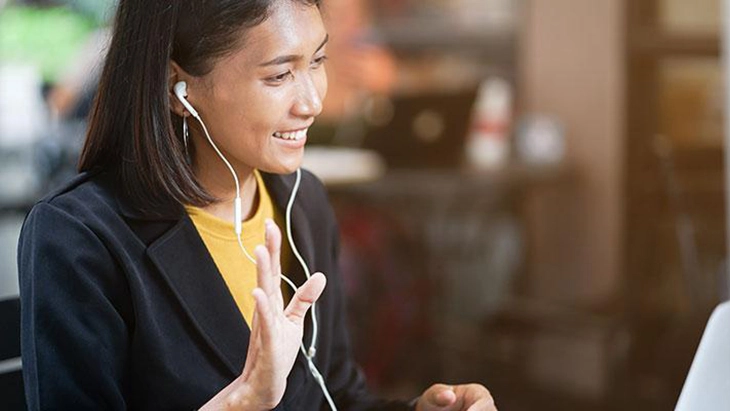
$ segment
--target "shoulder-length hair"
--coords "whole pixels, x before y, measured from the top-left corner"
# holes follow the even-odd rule
[[[197,181],[187,157],[181,133],[181,118],[172,112],[169,96],[170,61],[174,61],[184,70],[195,77],[210,73],[216,60],[233,51],[240,43],[241,32],[265,21],[276,1],[295,1],[319,7],[319,0],[120,0],[116,14],[113,33],[89,121],[88,131],[79,162],[79,172],[100,168],[112,172],[117,182],[134,206],[144,211],[151,211],[171,200],[185,204],[204,206],[216,201]]]

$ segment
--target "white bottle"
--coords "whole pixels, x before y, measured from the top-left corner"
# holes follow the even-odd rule
[[[513,94],[512,87],[509,82],[501,78],[494,77],[486,80],[480,85],[472,115],[472,124],[466,147],[468,163],[474,167],[492,169],[504,166],[510,158],[510,145],[509,138],[511,126]]]

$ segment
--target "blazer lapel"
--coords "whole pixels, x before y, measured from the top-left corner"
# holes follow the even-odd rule
[[[213,260],[189,217],[184,216],[175,226],[148,247],[147,253],[169,284],[187,314],[208,344],[234,376],[238,376],[242,370],[248,348],[250,332]]]
[[[132,206],[130,201],[122,194],[117,191],[116,200],[120,212],[143,243],[147,246],[146,253],[166,281],[181,304],[182,308],[202,337],[234,378],[241,373],[249,343],[250,331],[211,256],[192,222],[181,204],[172,202],[160,205],[151,210],[143,211]]]

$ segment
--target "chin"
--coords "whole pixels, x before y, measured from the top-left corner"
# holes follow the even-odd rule
[[[302,156],[297,156],[297,158],[289,161],[284,161],[272,166],[272,167],[262,170],[271,173],[284,175],[293,173],[302,166]]]

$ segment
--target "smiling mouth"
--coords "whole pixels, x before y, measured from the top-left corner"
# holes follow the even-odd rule
[[[297,141],[302,139],[306,137],[307,133],[307,128],[301,130],[286,132],[277,132],[273,133],[273,136],[280,139]]]

